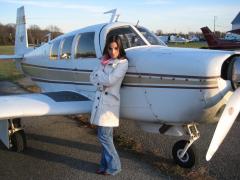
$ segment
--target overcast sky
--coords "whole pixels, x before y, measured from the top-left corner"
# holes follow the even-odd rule
[[[100,23],[108,22],[110,18],[110,15],[104,15],[103,12],[116,8],[117,8],[120,15],[119,21],[135,23],[139,20],[140,24],[153,31],[160,29],[164,32],[172,32],[176,33],[183,32],[196,31],[200,32],[200,28],[204,26],[208,26],[213,30],[214,16],[216,16],[216,30],[227,31],[231,29],[231,23],[240,10],[240,0],[169,0],[87,0],[89,1],[78,0],[0,0],[0,22],[4,24],[11,23],[15,23],[16,15],[16,9],[24,4],[25,8],[25,14],[27,18],[27,24],[30,25],[35,24],[43,28],[47,27],[49,25],[56,25],[64,32],[70,31],[87,26]]]

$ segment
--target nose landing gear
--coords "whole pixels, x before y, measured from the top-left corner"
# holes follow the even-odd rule
[[[172,150],[172,155],[175,162],[175,163],[184,168],[192,168],[195,164],[196,159],[195,158],[194,148],[192,145],[200,136],[200,134],[195,124],[190,124],[188,125],[187,126],[188,132],[190,136],[190,140],[181,140],[175,143]]]

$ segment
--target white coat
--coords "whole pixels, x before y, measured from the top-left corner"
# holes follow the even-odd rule
[[[122,81],[127,71],[128,67],[128,63],[127,59],[120,60],[116,59],[118,60],[110,60],[108,64],[104,65],[100,64],[100,66],[90,74],[90,80],[97,88],[93,105],[90,122],[93,124],[100,126],[111,127],[115,127],[119,126],[119,121],[120,99],[120,89]]]

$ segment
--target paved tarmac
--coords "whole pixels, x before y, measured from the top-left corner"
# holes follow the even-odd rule
[[[140,144],[142,148],[145,152],[151,156],[151,164],[155,165],[162,173],[170,175],[172,179],[174,175],[178,175],[177,180],[178,178],[201,179],[208,179],[231,180],[240,180],[240,145],[239,141],[240,133],[240,115],[239,115],[221,146],[209,162],[205,160],[206,153],[213,135],[216,125],[217,124],[203,124],[199,126],[200,138],[193,144],[195,151],[197,162],[194,168],[190,170],[184,170],[178,167],[173,163],[171,154],[173,145],[179,140],[183,139],[187,139],[189,137],[178,137],[166,136],[158,134],[147,133],[143,131],[132,121],[121,120],[119,128],[116,129],[115,133],[120,134],[124,134],[124,136],[129,138],[134,139],[135,143]]]
[[[94,129],[86,128],[85,125],[78,121],[62,116],[51,116],[47,117],[35,117],[21,119],[27,136],[27,141],[28,147],[24,153],[17,153],[7,150],[1,142],[0,145],[0,180],[15,179],[22,179],[26,180],[35,179],[72,179],[70,180],[79,179],[156,179],[170,179],[166,176],[164,176],[158,170],[146,162],[142,161],[138,156],[118,148],[118,150],[122,164],[122,172],[113,177],[109,176],[108,177],[95,174],[95,171],[98,167],[98,163],[100,159],[100,155],[101,149],[96,137],[96,133]],[[1,82],[0,87],[1,95],[12,93],[25,93],[10,82]]]
[[[173,163],[171,154],[171,150],[174,143],[182,138],[169,137],[157,134],[144,133],[133,121],[125,120],[120,120],[120,127],[115,129],[115,134],[132,141],[136,144],[140,146],[144,154],[143,158],[136,154],[123,149],[122,147],[118,147],[118,151],[122,162],[123,171],[115,177],[103,177],[94,173],[97,167],[100,156],[100,146],[96,138],[96,133],[94,129],[87,128],[81,122],[62,116],[52,116],[50,117],[41,117],[27,118],[23,119],[23,124],[27,135],[28,149],[23,153],[17,153],[9,151],[0,143],[0,179],[176,179],[181,178],[196,179],[240,179],[240,145],[239,141],[240,123],[240,116],[234,124],[231,130],[215,155],[210,162],[206,162],[205,155],[216,125],[212,124],[205,125],[200,125],[199,129],[201,134],[200,139],[195,143],[196,155],[198,158],[198,163],[192,170],[184,171]],[[25,92],[9,82],[0,82],[0,95],[11,92],[20,93]]]

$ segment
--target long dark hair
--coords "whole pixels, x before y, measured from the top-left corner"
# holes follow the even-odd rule
[[[114,35],[112,36],[111,36],[107,38],[103,53],[103,57],[104,56],[108,59],[110,58],[108,52],[108,48],[111,43],[115,42],[117,45],[119,49],[119,52],[118,59],[122,59],[126,58],[126,53],[123,47],[123,45],[121,39],[118,35]]]

